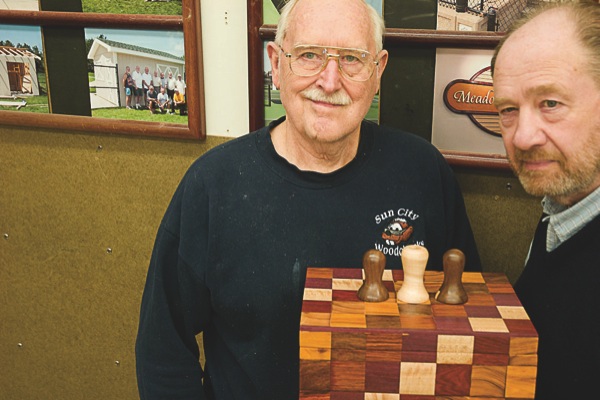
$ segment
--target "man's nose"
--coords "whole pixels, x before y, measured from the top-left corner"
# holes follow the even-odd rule
[[[534,147],[543,145],[547,139],[545,131],[545,127],[539,115],[535,111],[524,109],[520,109],[519,114],[518,122],[512,141],[515,146],[516,147],[522,150],[528,150]]]
[[[335,92],[341,88],[341,80],[342,78],[340,68],[339,70],[338,58],[330,56],[327,60],[325,65],[323,69],[320,74],[318,84],[327,92]]]

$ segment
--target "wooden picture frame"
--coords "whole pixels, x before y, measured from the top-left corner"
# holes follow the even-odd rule
[[[248,40],[249,74],[250,131],[264,126],[264,108],[263,89],[264,85],[263,66],[263,41],[275,40],[276,26],[272,25],[263,25],[262,6],[262,0],[247,0],[248,16]],[[494,49],[504,34],[497,32],[466,31],[419,29],[386,28],[384,43],[386,48],[401,46],[428,48],[450,47],[455,48],[475,48]],[[449,164],[455,166],[474,168],[509,170],[510,166],[505,156],[497,155],[450,151],[442,151]]]
[[[200,7],[199,0],[182,0],[182,15],[161,15],[159,19],[154,15],[118,14],[48,11],[32,11],[0,10],[0,20],[2,24],[27,25],[44,27],[97,28],[110,28],[164,30],[183,31],[185,48],[184,52],[186,73],[186,98],[188,105],[188,125],[144,121],[122,120],[75,115],[26,113],[15,111],[0,111],[0,124],[21,127],[32,127],[100,133],[134,135],[183,139],[202,140],[206,139],[206,118],[204,104],[204,91]]]

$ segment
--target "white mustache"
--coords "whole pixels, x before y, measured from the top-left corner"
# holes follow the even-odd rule
[[[348,94],[340,90],[332,94],[326,94],[321,90],[317,88],[308,88],[301,92],[304,97],[310,100],[315,101],[328,103],[336,105],[348,105],[352,103],[352,101]]]

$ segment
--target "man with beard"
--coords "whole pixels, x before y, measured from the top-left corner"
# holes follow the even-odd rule
[[[363,253],[379,246],[387,251],[387,268],[401,268],[400,251],[407,244],[421,244],[429,250],[429,269],[442,270],[442,255],[450,248],[460,248],[466,255],[466,270],[482,269],[458,184],[444,158],[430,143],[411,134],[365,122],[389,55],[382,47],[384,24],[377,12],[363,0],[291,0],[282,11],[275,41],[267,45],[275,85],[279,87],[286,116],[259,130],[233,140],[206,153],[193,164],[181,182],[167,210],[157,235],[144,292],[136,348],[138,383],[141,399],[299,399],[299,326],[306,267],[361,268]],[[397,217],[404,217],[409,233],[390,245],[382,236],[386,228]],[[202,333],[206,368],[200,366],[196,335]]]
[[[539,10],[516,25],[498,46],[492,63],[496,106],[499,112],[502,135],[510,164],[527,192],[542,197],[543,214],[536,230],[525,267],[514,287],[539,334],[539,359],[536,399],[588,398],[589,394],[597,391],[597,374],[600,369],[600,296],[597,291],[600,281],[600,42],[600,5],[593,2],[561,3]]]

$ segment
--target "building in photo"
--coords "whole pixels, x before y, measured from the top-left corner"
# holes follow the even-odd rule
[[[0,46],[0,96],[29,95],[38,95],[40,94],[36,68],[36,59],[40,61],[40,57],[25,49],[6,46]]]
[[[164,72],[167,77],[171,71],[175,78],[179,73],[185,78],[185,61],[183,57],[178,57],[165,52],[105,39],[95,38],[88,54],[88,59],[93,60],[95,80],[89,83],[91,87],[95,87],[96,92],[91,94],[91,103],[92,109],[125,106],[125,95],[121,80],[128,65],[132,72],[137,64],[142,72],[147,65],[151,75],[156,70]]]

